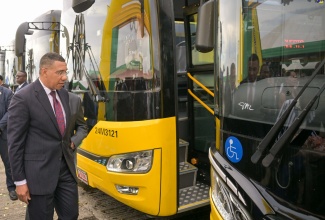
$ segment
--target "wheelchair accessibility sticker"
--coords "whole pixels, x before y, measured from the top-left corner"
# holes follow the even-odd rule
[[[227,156],[230,161],[234,163],[238,163],[242,158],[243,154],[243,150],[242,146],[240,142],[236,137],[231,136],[227,138],[225,145],[225,151]]]

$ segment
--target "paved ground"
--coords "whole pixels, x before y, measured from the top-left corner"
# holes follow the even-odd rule
[[[79,185],[79,197],[80,203],[79,220],[101,220],[112,219],[116,220],[123,219],[149,219],[146,215],[123,204],[110,197],[98,190],[88,187],[81,183]],[[25,219],[26,204],[18,200],[16,201],[11,201],[9,197],[5,182],[5,177],[4,168],[1,158],[0,160],[0,219],[7,220],[21,220]],[[58,219],[56,215],[54,219]]]
[[[150,218],[146,215],[121,203],[109,196],[96,189],[94,189],[82,183],[79,183],[79,220],[123,220],[128,219],[135,220],[156,219],[158,218]],[[0,220],[24,220],[25,216],[26,204],[19,201],[11,201],[9,197],[5,182],[5,175],[4,168],[1,158],[0,160]],[[209,220],[209,207],[204,207],[190,212],[177,215],[177,216],[160,218],[157,219],[163,220],[177,219],[180,220]],[[53,219],[57,219],[56,215]]]

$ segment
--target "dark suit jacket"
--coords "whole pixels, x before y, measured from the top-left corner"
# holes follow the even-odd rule
[[[4,83],[0,86],[6,87],[4,88],[9,88],[9,85],[8,85]]]
[[[71,132],[71,140],[74,144],[77,148],[81,143],[83,139],[87,136],[88,130],[86,123],[84,119],[84,115],[82,107],[81,100],[79,96],[73,93],[69,92],[69,102],[71,115],[70,120],[71,124],[70,122],[71,127],[67,129]]]
[[[9,158],[14,182],[26,179],[31,194],[38,195],[44,195],[53,193],[57,185],[59,177],[61,161],[64,157],[71,173],[77,182],[73,153],[70,147],[71,139],[71,134],[68,128],[70,128],[70,113],[68,92],[64,89],[59,90],[58,94],[61,100],[66,117],[66,128],[64,136],[61,136],[54,112],[48,97],[39,80],[39,79],[24,88],[24,92],[19,92],[14,95],[9,106],[8,127],[8,138]]]
[[[1,132],[0,136],[3,140],[7,140],[7,130],[8,108],[13,95],[12,91],[2,86],[0,86],[0,128],[2,132]]]
[[[247,76],[246,78],[241,81],[240,84],[247,83],[249,83],[250,82]],[[256,78],[255,82],[263,79],[258,75]],[[252,81],[251,83],[253,83]]]
[[[29,84],[26,82],[24,82],[20,88],[18,86],[17,88],[15,92],[15,93],[19,91],[23,88],[27,86]]]

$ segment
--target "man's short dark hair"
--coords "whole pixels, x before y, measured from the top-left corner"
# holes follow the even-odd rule
[[[251,55],[248,60],[251,61],[259,61],[258,55],[254,53],[252,54]]]
[[[3,78],[1,74],[0,76],[0,80],[3,81]]]
[[[66,62],[65,61],[65,59],[59,54],[54,52],[50,52],[45,54],[44,54],[40,60],[40,68],[44,68],[43,67],[52,65],[54,61]]]

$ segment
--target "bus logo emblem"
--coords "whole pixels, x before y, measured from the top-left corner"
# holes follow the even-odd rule
[[[241,161],[243,154],[243,150],[242,146],[240,142],[236,137],[232,136],[228,137],[225,143],[225,150],[227,157],[230,161],[234,163],[239,163],[237,162]]]

